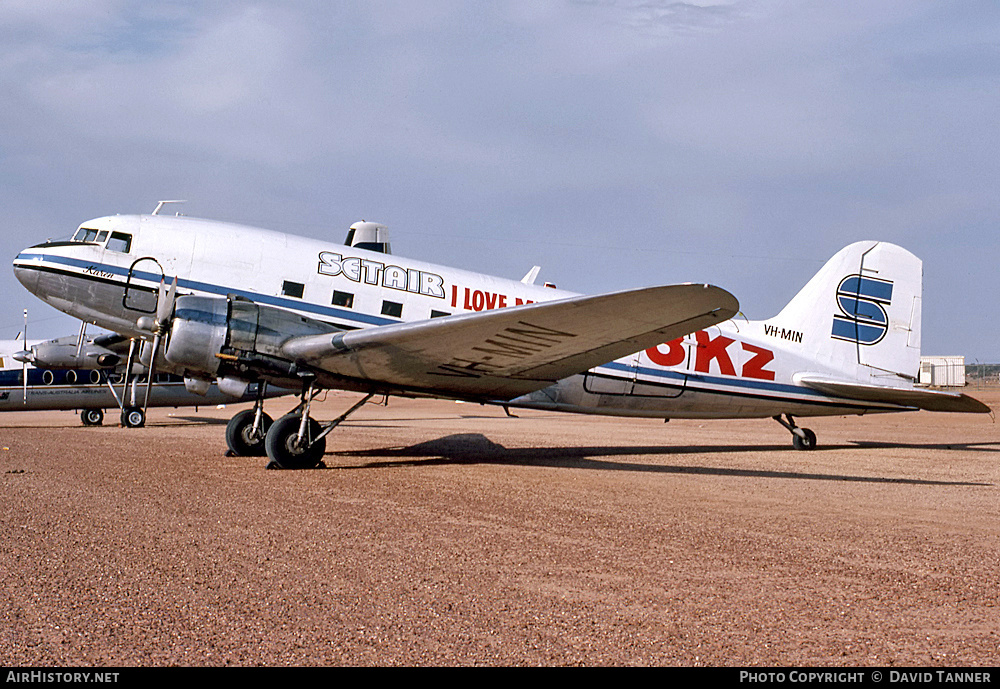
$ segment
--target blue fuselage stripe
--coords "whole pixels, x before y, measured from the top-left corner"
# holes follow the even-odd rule
[[[327,317],[339,318],[369,325],[386,325],[401,322],[396,319],[392,319],[341,309],[320,306],[309,302],[289,299],[208,283],[178,278],[178,289],[189,289],[222,296],[233,294],[251,299],[256,302],[293,310],[307,312]],[[59,256],[22,253],[14,260],[29,261],[33,263],[18,266],[22,268],[41,267],[48,263],[66,266],[79,269],[92,269],[127,278],[128,270],[117,266],[97,263]],[[131,272],[133,278],[158,283],[162,275],[136,270]],[[77,275],[85,280],[88,275]]]

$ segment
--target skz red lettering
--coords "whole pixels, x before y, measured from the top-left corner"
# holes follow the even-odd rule
[[[742,369],[742,376],[752,378],[771,381],[775,379],[775,371],[764,370],[764,366],[771,362],[774,358],[773,352],[767,349],[748,344],[744,342],[742,345],[743,350],[754,355],[751,359],[744,363]]]
[[[652,362],[658,365],[667,367],[676,366],[684,362],[685,358],[685,353],[682,344],[683,338],[677,338],[662,345],[650,348],[646,350],[646,354]],[[668,352],[662,352],[659,346],[667,346]]]
[[[714,338],[704,331],[700,331],[694,334],[697,343],[694,370],[703,373],[709,373],[715,360],[721,374],[736,376],[736,368],[727,348],[737,340],[720,335]],[[741,342],[742,351],[753,355],[742,364],[740,377],[774,381],[776,372],[763,368],[774,360],[774,353],[768,349]],[[679,338],[644,351],[652,363],[666,367],[677,366],[683,363],[686,357],[685,350],[682,344],[684,338]],[[662,351],[663,346],[668,351]]]
[[[706,331],[700,331],[696,333],[697,344],[695,370],[699,372],[709,373],[712,360],[717,361],[721,374],[736,376],[734,365],[725,349],[736,340],[720,335],[715,338],[711,338]]]

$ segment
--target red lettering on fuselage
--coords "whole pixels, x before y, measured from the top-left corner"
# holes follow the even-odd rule
[[[463,291],[463,301],[462,306],[465,310],[474,311],[481,311],[507,307],[510,300],[506,294],[472,289],[465,287]],[[452,306],[457,307],[459,298],[459,289],[457,285],[452,285]],[[514,297],[515,305],[535,303],[533,300]]]
[[[755,355],[743,364],[741,375],[746,377],[772,381],[775,377],[775,371],[764,370],[763,367],[774,359],[774,355],[772,351],[764,348],[748,344],[744,342],[741,343],[743,350]]]
[[[712,373],[712,361],[716,362],[720,374],[771,381],[775,380],[775,371],[764,369],[774,358],[774,351],[740,341],[740,345],[743,351],[752,355],[741,363],[739,375],[728,349],[737,340],[721,335],[712,338],[705,330],[694,333],[695,345],[695,353],[694,370],[702,373]],[[653,364],[666,367],[682,366],[687,357],[683,338],[678,338],[644,351]]]
[[[717,361],[721,374],[736,376],[735,369],[726,348],[736,340],[720,335],[712,339],[706,331],[700,331],[695,334],[697,342],[695,370],[704,373],[709,373],[712,360]]]
[[[653,363],[666,367],[679,365],[685,361],[685,352],[682,344],[683,338],[677,338],[661,345],[647,349],[646,354]],[[659,346],[664,346],[668,347],[668,351],[664,353],[660,350]]]

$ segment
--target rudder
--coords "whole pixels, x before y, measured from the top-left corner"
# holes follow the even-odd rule
[[[865,241],[849,245],[833,256],[779,314],[768,322],[803,332],[803,354],[851,380],[880,385],[890,385],[902,378],[911,382],[918,376],[920,353],[920,324],[922,281],[922,261],[907,250],[887,242]]]

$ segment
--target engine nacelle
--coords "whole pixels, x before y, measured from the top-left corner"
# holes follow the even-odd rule
[[[218,298],[187,295],[177,298],[171,329],[164,356],[172,366],[185,370],[194,377],[231,378],[243,381],[258,378],[281,380],[296,379],[296,364],[283,356],[281,345],[291,337],[338,332],[336,327],[283,309],[262,305],[240,297]]]
[[[76,338],[60,338],[35,345],[30,349],[30,356],[25,358],[39,368],[56,369],[87,369],[112,368],[121,362],[121,357],[114,352],[98,345],[88,342],[79,347]]]
[[[205,374],[214,379],[221,361],[216,355],[221,353],[227,339],[228,308],[226,299],[191,296],[181,296],[176,299],[174,315],[164,355],[168,362],[189,371]]]

